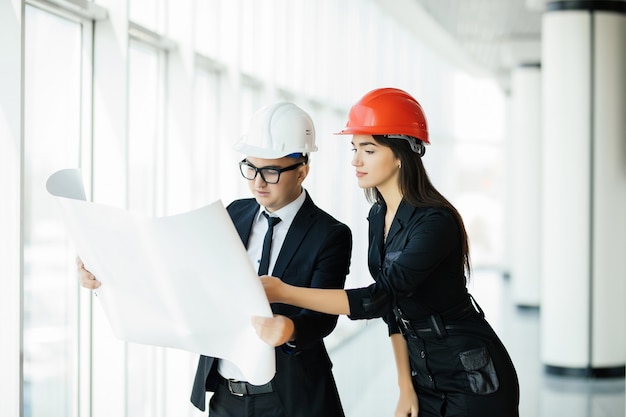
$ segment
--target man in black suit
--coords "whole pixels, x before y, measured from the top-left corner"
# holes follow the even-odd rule
[[[234,201],[226,208],[255,266],[259,263],[259,275],[270,273],[293,285],[321,288],[343,288],[349,268],[352,242],[350,229],[317,207],[301,185],[309,171],[309,153],[316,150],[314,125],[307,113],[292,103],[282,102],[260,109],[253,117],[248,132],[234,148],[246,156],[240,163],[241,174],[247,179],[253,198]],[[276,375],[269,383],[259,387],[240,381],[244,377],[235,365],[224,360],[205,356],[200,357],[191,398],[192,404],[204,411],[206,391],[214,391],[209,403],[209,417],[340,417],[344,415],[331,369],[332,365],[322,339],[335,328],[338,317],[281,304],[273,304],[274,317],[265,319],[256,326],[257,333],[267,343],[276,347]],[[262,248],[269,221],[266,217],[280,219],[273,228],[273,238],[268,266],[262,266]]]
[[[271,274],[290,284],[315,288],[343,288],[349,270],[352,242],[350,229],[316,206],[302,185],[309,171],[309,153],[316,150],[314,125],[308,114],[292,103],[280,102],[260,109],[254,114],[248,132],[234,148],[246,156],[240,163],[240,170],[255,198],[232,201],[227,210],[254,265],[259,267],[259,275]],[[190,401],[203,412],[206,407],[206,391],[214,392],[209,402],[209,417],[344,417],[332,370],[332,365],[322,339],[336,327],[338,317],[282,304],[272,304],[273,318],[255,318],[255,330],[265,342],[276,347],[276,374],[268,384],[256,386],[243,381],[243,374],[234,363],[214,357],[200,356]],[[79,279],[84,287],[94,289],[101,284],[84,267],[78,258]],[[271,243],[269,256],[262,256],[266,240]],[[273,234],[266,239],[270,228]],[[274,227],[268,227],[271,219]]]

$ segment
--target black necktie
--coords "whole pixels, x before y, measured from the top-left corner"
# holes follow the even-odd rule
[[[282,220],[278,217],[269,216],[264,210],[262,214],[267,218],[268,224],[268,228],[264,239],[262,252],[262,256],[260,262],[258,271],[258,275],[267,275],[268,273],[270,258],[270,252],[272,240],[274,226]]]

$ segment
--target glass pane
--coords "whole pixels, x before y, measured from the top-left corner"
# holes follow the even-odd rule
[[[158,114],[160,100],[159,93],[159,58],[157,50],[148,46],[134,42],[131,46],[129,53],[129,103],[128,176],[128,208],[132,211],[148,215],[154,214],[156,193],[156,165],[158,132],[160,128]]]
[[[219,188],[225,181],[230,182],[230,175],[219,176],[219,171],[220,149],[228,146],[220,146],[225,139],[219,136],[220,119],[219,110],[219,96],[218,91],[219,81],[218,74],[198,68],[195,72],[194,95],[194,129],[192,163],[192,177],[194,184],[193,206],[195,207],[203,205],[220,197]],[[230,140],[226,140],[227,144],[230,144]]]
[[[128,0],[129,4],[129,20],[130,20],[156,32],[162,32],[163,25],[162,22],[162,11],[164,9],[162,0]]]
[[[45,180],[58,169],[78,167],[79,161],[81,54],[81,25],[27,6],[25,32],[25,155],[24,176],[25,180],[24,231],[24,417],[71,416],[76,415],[77,370],[76,366],[78,293],[74,262],[74,250],[69,241],[59,213],[45,189]]]
[[[255,67],[259,65],[259,62],[257,54],[258,45],[255,41],[257,33],[256,32],[256,26],[255,2],[252,0],[241,0],[241,24],[240,28],[241,44],[241,65],[243,73],[255,74]]]
[[[159,132],[163,130],[159,115],[162,104],[160,93],[162,91],[160,75],[160,51],[149,46],[132,41],[129,52],[129,95],[128,178],[128,210],[144,215],[156,215],[156,207],[158,179]],[[155,415],[157,401],[155,384],[157,372],[155,365],[157,348],[129,343],[127,353],[128,362],[127,375],[128,380],[127,405],[127,415],[135,417]]]
[[[206,56],[217,58],[219,51],[219,42],[220,38],[219,34],[221,26],[220,24],[222,9],[220,6],[220,0],[196,0],[195,23],[195,50],[200,53]]]
[[[238,136],[233,140],[231,137],[231,145],[238,141],[240,136],[246,133],[253,115],[261,105],[261,91],[253,85],[242,83],[240,92],[239,105],[239,121],[238,125],[240,132]],[[231,152],[226,153],[226,155],[232,155],[232,158],[222,158],[228,165],[222,165],[222,172],[232,172],[237,179],[237,187],[236,185],[237,194],[228,197],[233,198],[250,197],[250,193],[247,181],[242,178],[237,165],[240,155],[233,154],[231,147]],[[237,171],[230,171],[234,168]],[[229,199],[225,201],[231,201]]]

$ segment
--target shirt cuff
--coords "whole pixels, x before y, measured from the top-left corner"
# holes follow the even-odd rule
[[[290,355],[295,351],[296,347],[295,342],[287,342],[282,345],[281,346],[282,351],[287,354]]]
[[[355,289],[349,289],[345,290],[347,295],[349,304],[350,312],[349,318],[353,320],[364,319],[371,318],[364,307],[366,305],[370,295],[369,294],[368,288],[357,288]]]

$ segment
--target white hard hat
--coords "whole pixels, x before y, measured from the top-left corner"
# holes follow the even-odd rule
[[[279,102],[259,109],[253,116],[246,134],[242,136],[239,142],[234,145],[234,149],[247,156],[270,159],[277,159],[295,153],[307,154],[318,150],[315,144],[315,129],[311,117],[303,110],[291,102]]]

